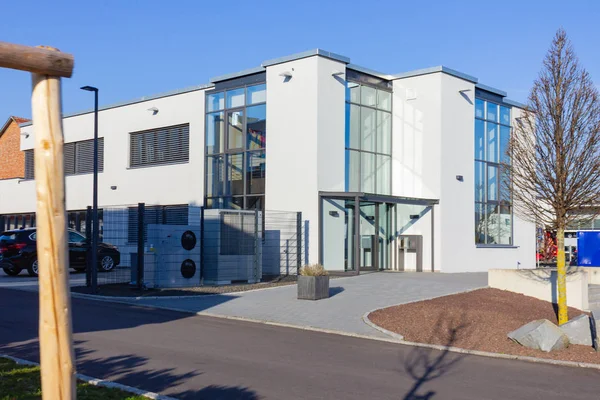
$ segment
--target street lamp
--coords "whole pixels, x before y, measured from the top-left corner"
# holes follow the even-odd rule
[[[97,251],[99,232],[98,209],[98,89],[91,86],[84,86],[80,89],[87,91],[94,92],[94,131],[93,154],[93,200],[92,223],[92,233],[91,252],[90,269],[92,292],[97,293],[97,272],[98,274],[97,264],[98,260]]]

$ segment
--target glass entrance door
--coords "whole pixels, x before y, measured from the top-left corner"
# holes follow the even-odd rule
[[[361,201],[360,204],[359,228],[360,236],[360,271],[376,270],[378,267],[379,243],[377,211],[378,204],[370,202]]]

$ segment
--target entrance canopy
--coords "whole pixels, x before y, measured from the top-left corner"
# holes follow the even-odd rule
[[[434,206],[439,203],[439,199],[430,199],[383,195],[360,192],[319,192],[319,261],[327,270],[358,274],[362,270],[411,270],[422,271],[424,266],[433,270],[433,258]],[[431,244],[424,248],[423,243]]]
[[[416,198],[399,196],[383,195],[360,192],[329,192],[321,191],[318,196],[333,199],[356,199],[362,201],[366,201],[393,204],[403,204],[414,205],[431,206],[439,204],[439,199],[434,199]]]

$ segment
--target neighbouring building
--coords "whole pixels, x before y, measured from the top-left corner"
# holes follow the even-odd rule
[[[209,84],[103,107],[99,113],[100,158],[99,197],[100,208],[142,202],[160,206],[165,219],[171,211],[190,219],[185,211],[197,207],[231,209],[301,211],[307,236],[306,262],[321,262],[329,271],[402,270],[457,272],[485,271],[491,268],[533,268],[535,264],[535,226],[515,216],[510,193],[503,189],[501,163],[508,160],[505,146],[525,106],[508,99],[505,92],[482,84],[474,77],[442,66],[393,75],[381,73],[352,64],[349,58],[319,49],[263,62],[260,67],[211,79]],[[91,204],[93,112],[64,115],[66,189],[69,220],[79,228],[86,206]],[[4,227],[15,227],[32,220],[35,207],[35,187],[33,172],[33,125],[22,122],[20,147],[24,152],[24,178],[0,181],[0,213]]]
[[[0,129],[0,179],[24,178],[25,165],[24,164],[24,154],[20,148],[20,141],[21,131],[19,125],[30,121],[26,119],[14,116],[10,116]]]

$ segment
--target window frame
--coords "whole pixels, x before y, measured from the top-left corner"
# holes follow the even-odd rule
[[[374,156],[373,179],[373,194],[391,195],[393,187],[393,178],[392,157],[394,141],[393,134],[393,107],[394,103],[393,94],[393,87],[368,81],[357,76],[351,75],[346,78],[345,101],[345,121],[347,125],[345,128],[344,151],[345,149],[345,191],[350,191],[351,181],[349,174],[351,152],[358,152],[358,186],[356,191],[363,192],[363,170],[362,153],[368,153]],[[364,108],[374,110],[375,127],[372,151],[363,149],[363,132],[362,109]],[[385,113],[389,114],[390,135],[389,146],[389,154],[378,151],[378,122],[380,113]],[[380,193],[378,188],[377,165],[377,159],[380,157],[389,157],[390,161],[390,167],[388,183],[389,192],[385,193]],[[358,134],[358,144],[359,148],[350,147],[352,112],[353,106],[359,111],[358,120],[360,124],[360,128]],[[375,90],[375,106],[367,105],[362,105],[362,87],[365,86]],[[380,96],[379,91],[385,92],[390,94],[390,98],[389,111],[379,105]],[[349,94],[349,84],[353,84],[357,85],[358,91],[355,102]]]
[[[205,134],[204,154],[205,158],[204,164],[205,168],[204,177],[204,193],[205,207],[208,203],[221,205],[217,207],[213,206],[209,208],[222,208],[241,199],[241,209],[245,210],[251,203],[250,198],[262,197],[261,209],[264,209],[264,201],[265,193],[249,193],[249,187],[248,174],[250,170],[248,163],[251,153],[266,152],[267,145],[266,128],[264,145],[259,148],[250,149],[248,145],[248,110],[261,106],[265,106],[265,121],[266,117],[267,91],[266,81],[250,81],[211,90],[205,92],[205,99],[212,95],[223,93],[224,100],[222,108],[209,111],[209,103],[205,100],[204,116]],[[207,127],[209,114],[223,113],[224,119],[223,150],[213,148],[213,152],[209,154],[206,140],[208,131]],[[228,175],[229,165],[229,159],[235,155],[241,155],[243,185],[241,194],[233,194],[227,191],[229,183]],[[224,174],[220,190],[221,195],[215,195],[214,179],[211,180],[211,196],[208,196],[209,190],[208,167],[209,157],[224,157]],[[239,111],[243,112],[242,135],[241,147],[229,148],[230,131],[229,122],[229,115]],[[228,92],[238,91],[243,88],[244,98],[244,105],[227,108]],[[251,103],[248,89],[257,87],[262,85],[265,92],[264,101]],[[265,168],[265,180],[266,178],[266,166]]]
[[[509,140],[513,133],[512,120],[512,107],[500,101],[496,101],[483,97],[476,97],[474,105],[474,130],[473,134],[474,142],[473,152],[474,162],[474,185],[473,189],[474,199],[474,213],[475,243],[476,247],[492,247],[509,248],[514,247],[514,210],[512,192],[508,201],[502,199],[503,176],[506,170],[501,151],[501,137],[500,132],[503,127],[509,129]],[[501,208],[506,207],[510,210],[510,232],[509,243],[505,244],[499,243],[487,243],[490,237],[487,223],[483,225],[483,232],[478,229],[477,217],[486,219],[492,214],[487,211],[495,207],[498,220],[497,224],[500,225]],[[489,161],[488,124],[494,124],[495,140],[495,161]],[[483,159],[476,157],[477,143],[477,127],[478,121],[483,122],[483,147],[482,151]],[[482,200],[478,199],[477,195],[478,191],[475,177],[477,173],[477,163],[481,163],[483,167],[483,177]],[[490,200],[489,185],[489,175],[490,167],[495,168],[496,172],[495,195],[495,200]],[[496,120],[488,120],[488,106],[491,102],[496,108]],[[502,122],[501,113],[502,106],[509,110],[509,125]],[[478,102],[483,102],[483,117],[477,116],[477,108]],[[478,241],[479,233],[483,233],[484,244]],[[483,211],[478,216],[478,210]],[[497,241],[502,237],[496,237]]]

